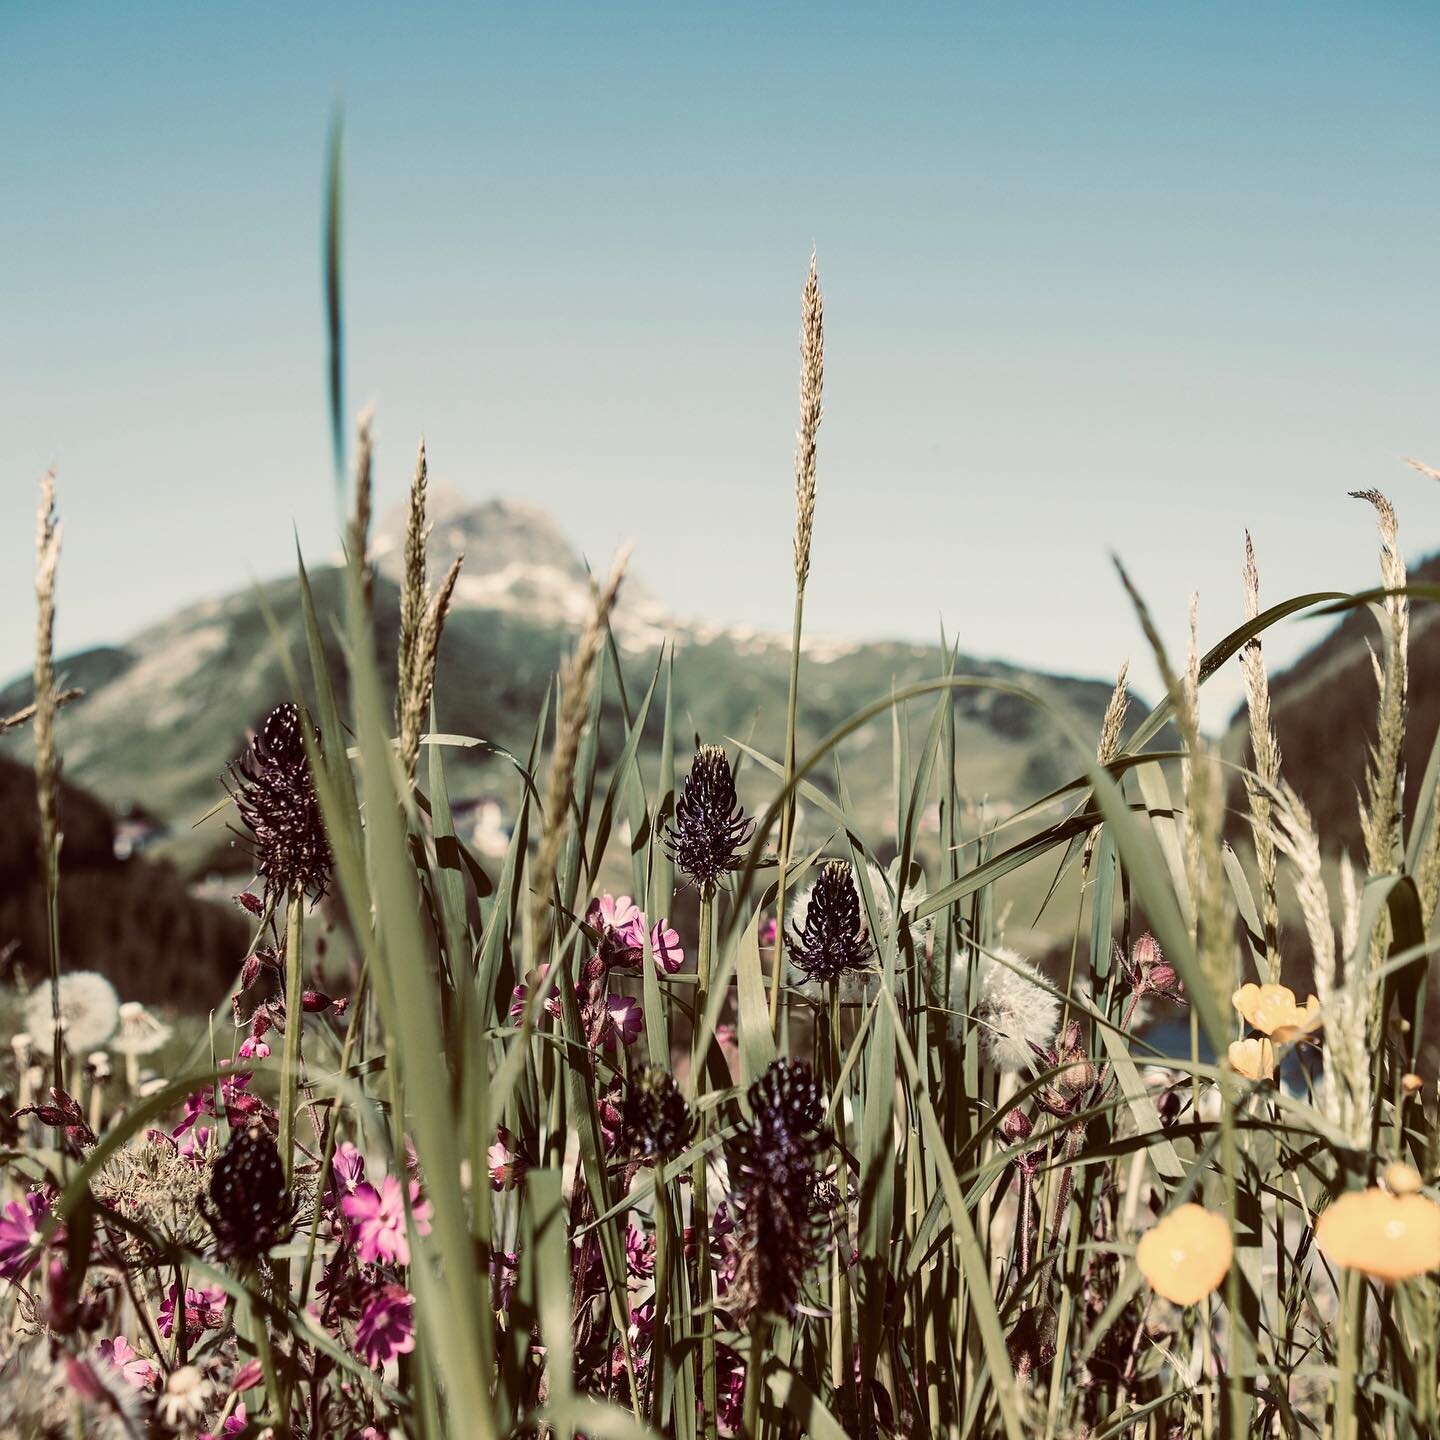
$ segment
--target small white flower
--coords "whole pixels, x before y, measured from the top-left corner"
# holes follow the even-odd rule
[[[214,1389],[198,1368],[192,1365],[184,1365],[172,1371],[156,1403],[157,1417],[172,1430],[196,1427],[202,1422]]]
[[[1060,1000],[1038,983],[1039,971],[1012,949],[997,946],[992,955],[982,955],[979,965],[979,992],[973,1007],[983,1049],[991,1062],[998,1070],[1014,1072],[1028,1069],[1035,1058],[1032,1046],[1048,1047],[1053,1040],[1059,1016]]]
[[[59,983],[60,1025],[65,1046],[70,1055],[78,1056],[104,1047],[115,1033],[119,1019],[118,997],[109,980],[95,972],[74,972],[60,976]],[[51,986],[44,982],[28,995],[24,1011],[26,1028],[36,1048],[44,1055],[50,1051],[54,1030]]]

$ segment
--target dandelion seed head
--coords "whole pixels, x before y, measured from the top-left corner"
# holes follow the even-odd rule
[[[1054,1038],[1060,1008],[1058,999],[1038,983],[1039,971],[1012,949],[1001,947],[981,959],[979,973],[979,994],[974,1009],[983,1049],[992,1064],[1001,1071],[1016,1072],[1028,1069],[1035,1057],[1031,1046],[1047,1047]]]
[[[105,1047],[115,1034],[119,1020],[119,1001],[111,981],[98,973],[81,971],[61,975],[59,982],[60,1021],[65,1046],[70,1055],[78,1056]],[[48,983],[35,988],[27,999],[24,1012],[26,1029],[35,1048],[42,1053],[48,1052],[53,1032],[52,989]]]

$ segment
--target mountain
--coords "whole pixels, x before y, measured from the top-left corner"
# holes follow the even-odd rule
[[[255,589],[189,606],[123,644],[70,656],[59,662],[64,682],[85,687],[87,697],[66,708],[59,726],[67,774],[113,806],[142,805],[173,828],[165,850],[188,872],[245,868],[220,816],[192,831],[191,823],[222,799],[225,767],[269,708],[287,695],[286,678]],[[517,754],[526,754],[547,687],[591,602],[585,566],[550,518],[532,506],[501,499],[470,507],[443,493],[433,498],[432,571],[463,551],[466,565],[442,642],[436,701],[440,730],[479,738]],[[694,738],[741,737],[772,756],[781,752],[788,686],[789,637],[687,622],[671,616],[638,582],[628,580],[614,620],[629,701],[635,705],[650,681],[662,641],[675,644],[674,701],[679,752]],[[1021,700],[989,690],[956,693],[957,754],[961,785],[995,815],[1073,775],[1080,766],[1059,724]],[[812,647],[804,657],[798,721],[802,751],[856,710],[906,683],[935,677],[942,663],[936,647],[889,642]],[[891,732],[884,721],[864,728],[844,746],[845,780],[874,841],[893,831]],[[1083,735],[1096,735],[1111,686],[962,656],[960,671],[1023,681],[1038,689]],[[374,599],[382,674],[394,674],[403,514],[383,524],[373,546],[377,572]],[[495,796],[503,809],[517,786],[510,762],[476,750],[456,749],[446,771],[456,798]],[[305,650],[298,581],[280,578],[262,589],[289,652],[303,667]],[[344,672],[331,618],[342,613],[342,574],[323,566],[310,575],[334,676]],[[612,678],[602,716],[599,750],[602,767],[619,755],[625,729]],[[23,679],[0,693],[0,714],[30,698]],[[661,737],[661,702],[650,710],[647,739]],[[23,750],[24,739],[0,742],[0,749]],[[834,773],[827,767],[816,783],[830,787]],[[756,773],[752,794],[769,787]]]
[[[1382,643],[1377,621],[1367,609],[1352,611],[1292,667],[1271,677],[1272,717],[1281,753],[1282,773],[1307,802],[1326,852],[1346,850],[1358,860],[1363,856],[1357,798],[1364,790],[1367,753],[1376,738],[1378,701],[1370,650]],[[1440,607],[1416,602],[1411,608],[1407,731],[1405,743],[1406,811],[1410,814],[1440,723]],[[1249,762],[1248,717],[1242,705],[1233,718],[1224,744],[1229,758]],[[1439,553],[1409,570],[1410,584],[1440,584]],[[1231,805],[1242,815],[1245,804],[1237,784]]]

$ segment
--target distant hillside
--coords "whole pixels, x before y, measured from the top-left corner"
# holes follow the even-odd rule
[[[143,858],[117,859],[114,821],[107,806],[70,783],[63,784],[60,809],[63,832],[59,925],[62,958],[66,968],[96,970],[112,978],[123,999],[199,1008],[210,1006],[234,977],[251,935],[249,928],[235,908],[192,897],[174,867]],[[16,969],[32,983],[48,972],[47,922],[37,864],[37,814],[33,771],[0,756],[0,812],[7,820],[0,832],[0,951],[8,951],[7,974]]]
[[[1362,851],[1357,796],[1363,791],[1367,753],[1376,736],[1377,695],[1369,649],[1380,645],[1380,630],[1369,610],[1356,610],[1289,669],[1271,678],[1273,716],[1282,756],[1283,773],[1310,807],[1326,851],[1347,850],[1358,858]],[[1427,601],[1412,605],[1410,639],[1409,712],[1405,749],[1407,810],[1414,801],[1440,722],[1440,609]],[[1231,756],[1249,761],[1248,719],[1242,706],[1232,721],[1226,744]],[[1440,558],[1437,554],[1409,571],[1415,584],[1440,584]]]

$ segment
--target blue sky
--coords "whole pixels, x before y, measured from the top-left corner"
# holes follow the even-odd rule
[[[1201,591],[1202,635],[1213,639],[1239,620],[1243,528],[1254,532],[1267,596],[1371,583],[1375,548],[1368,514],[1344,492],[1377,484],[1395,499],[1412,556],[1440,541],[1440,489],[1399,465],[1405,453],[1440,462],[1438,10],[1407,5],[607,6],[10,6],[0,8],[0,240],[5,292],[0,357],[0,672],[29,663],[34,485],[56,460],[65,528],[59,636],[62,649],[121,639],[181,603],[287,569],[293,523],[310,555],[328,554],[335,534],[324,404],[318,224],[325,127],[337,97],[346,105],[349,402],[377,402],[381,503],[401,494],[421,432],[437,477],[475,496],[518,495],[546,506],[597,566],[633,538],[637,573],[681,613],[787,627],[799,291],[813,242],[827,298],[827,387],[809,623],[826,634],[932,637],[941,618],[969,651],[1099,675],[1132,655],[1142,686],[1154,677],[1107,556],[1120,552],[1178,648],[1190,589]],[[1319,632],[1292,624],[1269,647],[1277,665]],[[1219,712],[1239,694],[1224,676]]]

